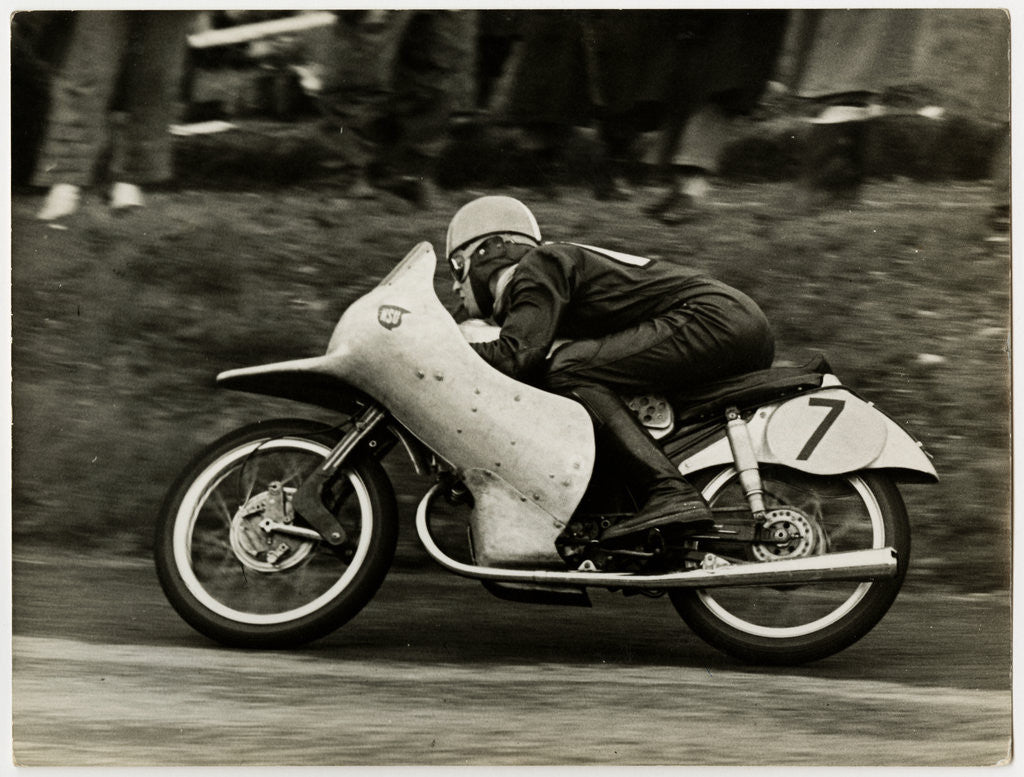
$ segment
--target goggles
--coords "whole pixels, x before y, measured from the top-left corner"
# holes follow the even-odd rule
[[[468,277],[470,265],[470,260],[468,254],[468,249],[463,249],[452,253],[448,258],[449,268],[454,279],[459,283],[465,283]]]
[[[504,244],[504,240],[501,236],[495,235],[478,242],[471,243],[463,249],[455,251],[448,257],[449,268],[454,279],[460,283],[465,283],[468,278],[471,265],[471,258],[474,254],[484,258],[492,250]]]

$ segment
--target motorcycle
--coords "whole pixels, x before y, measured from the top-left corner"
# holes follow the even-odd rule
[[[516,381],[489,366],[468,344],[495,332],[457,324],[433,291],[437,259],[429,243],[419,243],[376,287],[343,311],[324,355],[227,371],[216,377],[223,388],[280,397],[337,411],[338,426],[303,420],[263,421],[227,434],[198,455],[168,491],[156,528],[155,559],[161,585],[172,606],[196,630],[222,644],[248,648],[290,648],[327,635],[355,616],[377,592],[393,561],[397,538],[396,496],[381,461],[397,444],[405,449],[417,473],[432,478],[414,516],[417,537],[430,557],[451,573],[480,581],[492,595],[515,601],[588,607],[588,588],[668,597],[686,624],[709,644],[746,662],[792,665],[822,658],[850,646],[878,623],[898,594],[909,563],[911,539],[907,514],[897,482],[934,482],[938,475],[922,445],[884,413],[840,382],[822,356],[803,367],[776,367],[724,380],[686,395],[630,397],[628,402],[680,471],[699,487],[711,507],[716,526],[700,535],[676,537],[670,525],[605,543],[602,530],[638,508],[628,490],[597,456],[591,419],[581,404]]]

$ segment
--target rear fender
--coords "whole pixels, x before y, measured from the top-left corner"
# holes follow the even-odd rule
[[[810,474],[835,475],[864,470],[892,470],[895,479],[912,482],[936,482],[938,477],[930,457],[921,444],[884,413],[840,385],[832,385],[782,402],[760,407],[746,422],[758,463],[781,465]],[[728,439],[724,438],[688,457],[678,465],[684,475],[734,462]]]

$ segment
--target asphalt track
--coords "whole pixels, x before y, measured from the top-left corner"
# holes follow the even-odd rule
[[[515,604],[494,599],[478,584],[432,568],[396,570],[364,612],[341,630],[299,652],[252,652],[220,648],[191,630],[165,602],[148,558],[73,557],[15,550],[13,569],[13,732],[15,760],[25,766],[641,765],[990,765],[1006,761],[1011,748],[1011,607],[1006,593],[955,595],[911,583],[881,624],[861,642],[829,659],[799,668],[769,669],[740,665],[707,646],[688,631],[667,600],[596,592],[592,609]]]

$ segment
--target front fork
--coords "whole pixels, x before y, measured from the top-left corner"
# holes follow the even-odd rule
[[[378,404],[370,404],[353,421],[352,428],[345,434],[319,467],[301,484],[292,496],[292,506],[331,546],[338,546],[345,542],[347,535],[336,516],[323,505],[323,487],[333,478],[353,451],[377,429],[388,416],[387,411]],[[370,447],[377,447],[380,443],[374,438],[369,441]]]

